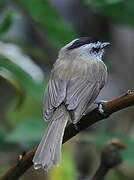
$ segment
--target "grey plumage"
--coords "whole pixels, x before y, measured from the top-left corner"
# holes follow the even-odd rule
[[[103,87],[107,79],[107,70],[105,64],[102,62],[101,57],[104,51],[102,50],[98,54],[98,56],[94,54],[91,57],[91,53],[89,53],[89,49],[93,48],[86,40],[86,45],[83,46],[83,40],[81,44],[77,42],[75,45],[72,45],[74,41],[62,48],[59,54],[59,58],[54,65],[48,85],[45,93],[44,112],[44,117],[46,120],[50,120],[49,126],[45,136],[42,139],[39,145],[33,160],[34,166],[36,168],[44,168],[46,171],[54,165],[58,165],[60,162],[60,155],[64,131],[67,123],[69,121],[75,124],[79,121],[82,116],[86,113],[88,109],[92,109],[93,102],[94,102],[100,91]],[[96,46],[102,47],[98,41]],[[71,45],[75,49],[68,50]],[[78,44],[80,46],[77,48]],[[93,47],[95,46],[93,43]]]
[[[53,115],[53,117],[49,125],[48,129],[46,133],[42,139],[38,147],[35,155],[33,161],[35,170],[36,169],[41,168],[48,169],[53,165],[58,165],[60,162],[60,156],[62,141],[63,136],[66,125],[70,118],[70,116],[64,105],[60,105],[55,111]]]

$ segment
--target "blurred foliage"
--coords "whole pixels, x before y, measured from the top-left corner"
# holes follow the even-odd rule
[[[15,4],[21,3],[21,7],[25,10],[26,14],[21,13],[15,8],[6,8],[12,4],[9,0],[5,1],[0,1],[0,10],[1,8],[0,18],[0,77],[5,80],[5,83],[8,83],[12,88],[15,93],[13,95],[15,99],[9,99],[6,109],[4,109],[5,117],[8,121],[9,126],[12,126],[11,130],[7,130],[6,124],[0,126],[0,151],[6,151],[11,153],[16,147],[16,143],[23,149],[31,148],[37,144],[41,138],[47,125],[48,124],[43,122],[42,113],[42,107],[44,90],[47,84],[49,75],[46,71],[42,80],[42,74],[43,72],[41,67],[35,63],[38,59],[42,61],[44,65],[50,62],[46,58],[45,52],[30,44],[28,44],[24,41],[20,42],[20,39],[14,38],[10,43],[10,37],[8,40],[8,35],[12,29],[16,21],[18,16],[20,20],[25,19],[29,16],[32,19],[38,23],[41,28],[43,33],[47,36],[50,42],[55,45],[56,50],[57,49],[76,37],[76,35],[72,28],[70,24],[64,23],[58,16],[56,12],[47,1],[38,0],[24,1],[19,1]],[[71,154],[69,152],[64,154],[65,160],[66,167],[59,168],[58,172],[54,171],[55,176],[60,177],[62,180],[65,173],[67,179],[74,179],[73,176],[75,172],[70,158]],[[26,66],[26,62],[29,67],[29,71]],[[0,167],[0,173],[2,170]]]
[[[0,3],[0,9],[1,11],[4,7],[5,5],[5,1],[7,0],[1,0]]]
[[[76,174],[76,168],[74,158],[72,157],[73,155],[70,151],[68,147],[65,148],[67,149],[63,148],[62,154],[63,156],[61,165],[57,168],[58,167],[54,167],[51,171],[49,177],[50,175],[50,180],[54,180],[56,179],[61,180],[65,179],[63,180],[75,180],[77,179]]]
[[[2,20],[2,22],[0,22],[0,36],[2,36],[5,32],[6,34],[6,30],[7,32],[10,27],[12,23],[14,14],[12,12],[8,12]]]
[[[6,57],[0,56],[0,67],[3,67],[5,70],[6,71],[4,76],[8,77],[8,78],[5,78],[9,81],[9,75],[9,71],[13,74],[14,78],[18,79],[19,76],[20,85],[19,83],[18,86],[21,86],[28,92],[36,98],[40,98],[41,100],[41,96],[43,89],[43,83],[39,84],[33,80],[31,76],[30,76],[23,70],[15,64],[13,62],[9,61],[8,60]],[[15,90],[17,87],[16,88],[17,83],[16,85],[14,84]],[[7,73],[8,71],[8,75]],[[21,91],[21,88],[20,89]]]
[[[6,80],[14,89],[16,93],[17,97],[19,97],[19,100],[17,106],[20,106],[23,102],[25,94],[25,92],[23,88],[19,82],[19,81],[14,75],[11,71],[9,71],[3,67],[0,67],[0,76]]]
[[[89,6],[90,7],[92,7],[94,11],[98,11],[99,13],[103,13],[106,17],[111,19],[114,23],[122,24],[132,26],[130,27],[134,27],[134,22],[132,17],[134,16],[134,1],[132,0],[100,0],[84,0],[85,4]]]
[[[54,9],[47,0],[33,0],[29,1],[25,0],[19,0],[26,9],[33,19],[41,25],[43,29],[47,34],[47,35],[51,41],[55,44],[56,48],[59,48],[71,40],[77,37],[76,36],[76,35],[72,29],[72,28],[70,24],[65,24],[58,16]]]
[[[3,44],[12,49],[17,53],[21,53],[15,58],[15,54],[6,52],[0,52],[0,76],[6,80],[13,88],[16,93],[16,97],[20,99],[18,103],[20,106],[16,110],[16,101],[7,102],[11,105],[7,109],[6,117],[14,129],[6,135],[5,140],[6,142],[15,143],[13,142],[19,143],[24,142],[22,143],[38,142],[42,134],[45,127],[45,124],[42,119],[42,103],[44,90],[48,81],[48,75],[46,72],[44,75],[44,80],[39,82],[35,81],[29,73],[25,69],[25,67],[21,61],[21,56],[25,57],[25,53],[20,51],[11,46],[13,44]],[[50,41],[52,41],[57,49],[72,39],[76,36],[70,24],[66,24],[60,19],[55,11],[47,1],[38,0],[38,1],[34,0],[28,1],[22,0],[24,1],[18,1],[21,5],[27,11],[25,19],[27,15],[40,24],[44,33],[48,36]],[[12,27],[12,25],[16,19],[15,18],[20,12],[13,8],[12,11],[4,9],[12,2],[7,0],[8,1],[0,1],[0,8],[4,11],[1,11],[0,32],[0,37],[3,41],[6,35]],[[22,43],[22,47],[18,47],[25,50],[25,52],[31,52],[28,54],[32,55],[33,59],[41,55],[41,59],[46,58],[44,52],[36,51],[35,47],[25,45]],[[17,61],[14,61],[13,58],[17,59]],[[16,44],[18,39],[15,39]],[[26,47],[27,51],[23,48]],[[37,67],[38,65],[33,64]],[[21,44],[17,45],[21,46]],[[34,72],[37,74],[38,72]]]
[[[130,163],[134,163],[134,156],[132,156],[134,147],[134,139],[130,137],[126,136],[124,136],[116,135],[115,132],[113,136],[111,133],[111,135],[107,133],[108,134],[103,133],[105,134],[102,133],[95,136],[95,138],[94,143],[98,145],[97,146],[100,148],[98,149],[102,149],[109,140],[114,139],[120,139],[123,143],[127,145],[127,147],[126,151],[122,151],[124,152],[122,153],[125,160],[126,158]]]
[[[43,133],[47,126],[47,123],[44,123],[42,116],[42,107],[44,90],[47,84],[49,75],[49,70],[47,66],[50,60],[46,59],[46,53],[42,49],[38,49],[38,43],[36,38],[31,44],[24,41],[23,36],[22,37],[21,42],[14,38],[14,43],[7,40],[6,36],[9,35],[16,21],[15,17],[20,16],[19,22],[29,17],[38,23],[43,33],[54,46],[57,50],[58,49],[70,41],[78,36],[71,25],[66,23],[60,18],[55,10],[47,0],[7,0],[0,0],[0,80],[3,79],[10,85],[15,92],[15,95],[7,101],[7,107],[3,110],[2,104],[0,108],[1,117],[3,118],[2,113],[6,113],[3,121],[6,119],[11,127],[11,129],[7,131],[6,125],[1,120],[0,131],[0,151],[3,152],[7,151],[11,153],[15,149],[17,152],[17,145],[23,150],[34,146],[40,140]],[[98,13],[102,13],[113,22],[120,24],[128,25],[133,27],[134,23],[133,19],[134,13],[134,0],[84,0],[83,2],[93,10]],[[58,168],[54,168],[50,174],[50,179],[67,180],[75,180],[76,179],[77,168],[71,150],[70,152],[70,146],[63,151],[63,164]],[[124,153],[124,159],[134,163],[134,158],[133,154],[134,144],[133,140],[128,136],[123,137],[115,136],[122,139],[128,146],[127,150]],[[94,139],[89,141],[101,149],[105,145],[107,141],[116,135],[106,133],[106,134],[100,133],[102,134],[96,134]],[[30,65],[28,71],[25,65],[24,59],[27,59],[27,61]],[[112,175],[108,180],[117,179],[117,175]],[[4,91],[4,89],[2,94],[0,94],[1,104]],[[1,49],[4,44],[7,49]],[[26,22],[26,26],[29,26],[30,22]],[[12,8],[12,4],[16,4],[16,6]],[[22,14],[21,9],[25,10]],[[34,37],[25,37],[31,39]],[[42,77],[43,74],[43,78],[38,78],[37,77]],[[30,25],[29,29],[32,28]],[[15,32],[22,30],[20,29]],[[19,7],[17,6],[19,2]]]
[[[40,138],[41,140],[41,137],[43,133],[44,127],[45,127],[44,122],[37,121],[39,120],[37,119],[33,119],[35,118],[29,119],[32,117],[28,118],[27,116],[27,119],[20,123],[15,130],[6,137],[6,141],[9,142],[14,142],[21,143],[19,142],[26,143],[30,143],[35,141],[36,143]]]

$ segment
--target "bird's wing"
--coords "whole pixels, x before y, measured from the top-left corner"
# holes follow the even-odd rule
[[[62,79],[60,79],[50,78],[48,85],[45,92],[44,110],[43,114],[45,119],[48,120],[50,120],[52,116],[55,109],[56,108],[64,101],[66,94],[66,81]]]
[[[89,75],[78,76],[72,77],[71,78],[67,80],[64,76],[60,76],[60,78],[56,78],[54,74],[52,78],[51,77],[49,82],[45,93],[44,110],[44,117],[46,120],[50,120],[52,116],[55,109],[56,108],[62,103],[64,103],[69,111],[73,111],[75,122],[77,118],[79,120],[83,113],[85,112],[86,108],[92,104],[98,95],[100,91],[104,85],[106,80],[107,72],[105,68],[100,68],[100,70]]]
[[[71,79],[68,85],[66,96],[65,104],[67,105],[67,109],[72,112],[72,119],[73,123],[76,123],[82,116],[86,111],[89,106],[94,102],[100,91],[103,87],[105,84],[107,77],[107,73],[106,69],[99,69],[101,70],[97,73],[92,74],[92,76],[74,77],[76,78]]]

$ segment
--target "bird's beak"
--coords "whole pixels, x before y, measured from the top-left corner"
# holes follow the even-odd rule
[[[101,45],[101,49],[103,49],[111,44],[108,42],[103,42]]]

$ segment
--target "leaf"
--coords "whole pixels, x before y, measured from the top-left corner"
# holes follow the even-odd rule
[[[54,43],[57,48],[59,48],[76,37],[76,35],[72,28],[70,24],[64,23],[63,22],[58,16],[54,9],[47,0],[43,1],[44,0],[29,0],[31,1],[25,0],[21,0],[19,1],[23,4],[21,5],[24,6],[32,18],[40,24],[41,24],[45,34],[47,31],[47,35],[52,42]]]
[[[24,102],[21,107],[22,108],[17,109],[15,112],[14,108],[15,109],[14,101],[11,105],[7,110],[6,115],[8,118],[13,127],[17,128],[15,127],[20,124],[22,122],[26,121],[28,119],[38,119],[42,120],[43,119],[42,116],[42,103],[43,99],[37,99],[37,97],[33,96],[28,92],[26,95],[25,101]],[[38,129],[37,130],[38,132]]]
[[[2,20],[1,18],[0,25],[0,36],[1,36],[7,32],[12,24],[13,20],[14,14],[13,12],[8,12]]]
[[[2,10],[5,6],[6,5],[5,0],[0,0],[0,11],[2,11]]]
[[[13,45],[13,44],[0,42],[0,67],[4,67],[10,71],[17,77],[19,78],[19,80],[22,84],[25,90],[27,91],[36,98],[39,99],[41,99],[44,88],[44,86],[47,81],[48,77],[46,75],[45,79],[42,71],[40,67],[35,64],[29,57],[22,53],[20,49],[17,46]]]
[[[24,71],[31,76],[31,77],[35,82],[40,83],[43,81],[44,76],[42,71],[40,67],[34,63],[34,62],[30,57],[23,53],[19,47],[14,44],[10,43],[8,43],[0,42],[0,55],[4,57],[8,60],[9,60],[13,63],[19,67]]]
[[[17,107],[19,107],[23,102],[25,97],[25,93],[24,89],[22,85],[19,81],[17,77],[15,77],[13,73],[12,73],[8,70],[6,68],[0,67],[0,76],[6,80],[13,88],[14,89],[19,100],[18,99]]]
[[[32,118],[34,119],[28,119],[23,122],[22,122],[6,137],[6,141],[12,143],[10,142],[24,143],[39,142],[37,141],[41,140],[41,138],[44,132],[45,126],[46,128],[46,123],[45,123],[42,121],[38,119]]]
[[[55,167],[50,171],[50,175],[49,176],[50,180],[56,180],[54,179],[61,180],[75,180],[77,179],[76,174],[76,168],[75,163],[72,152],[68,149],[70,148],[66,149],[68,148],[63,148],[62,153],[62,162],[58,168],[56,167]]]
[[[90,0],[85,0],[84,2],[91,7],[99,12],[103,13],[105,16],[109,17],[109,19],[115,23],[127,25],[133,27],[134,27],[134,22],[132,17],[134,16],[134,1],[132,0],[126,0],[128,1],[122,0],[102,0],[104,1],[98,0],[94,0],[96,1]]]

